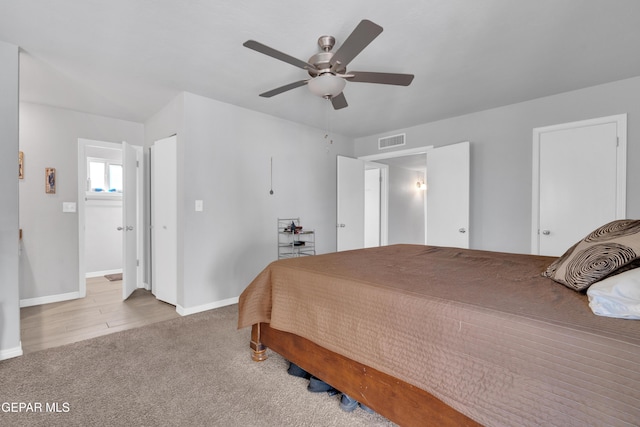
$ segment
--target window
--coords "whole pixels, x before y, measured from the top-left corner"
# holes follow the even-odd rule
[[[118,162],[105,159],[92,158],[88,158],[88,163],[87,192],[94,194],[100,193],[113,194],[121,194],[123,190],[123,177],[122,164]]]

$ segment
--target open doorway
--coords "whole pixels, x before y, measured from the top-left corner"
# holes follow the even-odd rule
[[[142,179],[141,147],[133,147],[123,143],[113,143],[93,140],[79,139],[78,162],[78,200],[79,248],[79,297],[86,297],[86,282],[88,278],[121,274],[125,275],[121,283],[124,300],[142,283],[142,246],[142,220],[141,211]],[[133,209],[134,219],[124,222],[125,214],[130,214]],[[126,195],[129,208],[125,209],[125,199]],[[124,173],[128,163],[129,173]]]
[[[380,185],[380,229],[387,232],[381,232],[381,244],[426,244],[426,215],[427,209],[426,190],[426,154],[422,153],[377,160],[375,163],[365,163],[365,174],[379,175]],[[369,241],[369,232],[375,228],[371,225],[365,229],[365,241]],[[370,214],[370,209],[365,209],[365,224]],[[370,193],[365,186],[365,204]]]
[[[426,226],[427,201],[426,194],[426,179],[427,153],[432,147],[428,146],[362,157],[360,159],[365,161],[365,246],[371,246],[401,243],[420,244],[425,244],[427,231]]]
[[[405,170],[398,181],[403,188],[404,195],[413,194],[411,203],[418,205],[418,209],[408,210],[407,200],[401,202],[390,200],[394,192],[390,190],[390,179],[385,180],[381,173],[380,193],[387,196],[386,200],[380,197],[380,245],[395,243],[423,243],[430,245],[469,248],[470,144],[468,140],[435,148],[431,146],[365,156],[356,159],[337,155],[337,242],[336,249],[339,251],[364,247],[365,165],[370,162],[381,163],[403,162],[402,158],[406,157],[417,163],[421,170]],[[389,239],[389,220],[385,220],[383,214],[391,205],[400,215],[400,220],[395,223],[405,228],[404,232],[395,234]],[[406,215],[422,217],[424,221],[411,221]],[[423,227],[422,232],[416,228],[406,227],[409,223]],[[422,164],[427,174],[423,180]],[[392,213],[387,211],[387,218],[391,218]]]

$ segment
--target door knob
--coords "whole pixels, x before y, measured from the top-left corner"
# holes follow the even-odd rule
[[[126,231],[131,231],[135,228],[132,226],[127,226],[126,229]]]
[[[460,233],[464,233],[462,234],[466,233],[466,229],[465,228],[461,228],[458,230]]]
[[[346,225],[342,223],[340,224],[338,224],[337,227],[342,228],[346,227]]]
[[[542,233],[544,235],[550,235],[550,230],[543,230]]]
[[[119,226],[118,228],[117,226],[117,231],[122,231],[123,229],[123,227]]]

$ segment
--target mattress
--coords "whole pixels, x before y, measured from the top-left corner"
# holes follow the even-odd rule
[[[242,328],[261,322],[270,323],[271,327],[304,337],[323,347],[393,376],[429,392],[460,412],[485,425],[559,425],[638,425],[640,421],[640,322],[592,315],[586,296],[540,275],[555,258],[528,255],[413,245],[389,246],[277,261],[266,267],[240,296],[238,326]]]

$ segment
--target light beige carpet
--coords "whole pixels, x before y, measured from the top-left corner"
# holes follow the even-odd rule
[[[5,426],[393,426],[391,422],[376,414],[369,414],[358,408],[352,413],[343,412],[339,407],[339,396],[330,397],[325,393],[316,394],[306,391],[307,380],[286,374],[287,362],[271,351],[268,361],[260,363],[251,361],[248,345],[250,330],[236,330],[237,305],[210,311],[30,354],[0,362],[0,425]]]

